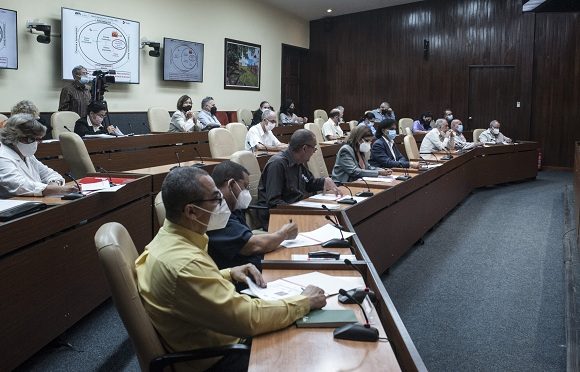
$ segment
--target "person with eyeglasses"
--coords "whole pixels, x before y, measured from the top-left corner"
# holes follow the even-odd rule
[[[58,111],[69,111],[76,112],[81,118],[87,116],[87,106],[89,105],[91,98],[91,94],[87,86],[93,81],[93,77],[88,72],[84,66],[79,65],[72,68],[72,74],[73,80],[65,85],[62,89],[60,95],[58,107]]]
[[[162,197],[166,212],[166,218],[162,227],[135,262],[138,289],[145,310],[168,352],[173,352],[243,343],[248,343],[251,337],[287,327],[313,310],[326,306],[326,298],[322,289],[309,285],[299,294],[280,300],[264,300],[237,293],[234,284],[251,280],[261,288],[267,285],[258,269],[252,263],[219,270],[208,252],[208,236],[205,231],[226,227],[229,216],[229,209],[213,180],[204,170],[193,167],[180,167],[169,172],[162,185]],[[181,363],[183,370],[204,370],[235,371],[248,369],[249,353],[237,353],[226,356]]]
[[[370,177],[387,176],[393,173],[390,169],[376,168],[369,165],[367,155],[370,151],[373,138],[373,134],[369,128],[365,126],[356,126],[351,132],[348,140],[337,152],[335,164],[332,171],[332,177],[333,181],[343,183],[348,182],[352,182],[362,177]]]
[[[316,178],[308,169],[307,164],[311,157],[317,150],[317,141],[314,133],[305,129],[297,129],[291,137],[287,149],[276,154],[269,159],[262,173],[258,188],[258,205],[269,208],[258,212],[258,217],[263,228],[267,231],[269,222],[269,209],[297,202],[319,191],[331,193],[341,196],[342,192],[329,177]]]
[[[245,149],[248,150],[258,149],[263,150],[271,150],[275,149],[279,150],[287,148],[287,144],[281,143],[271,131],[277,126],[276,116],[276,112],[268,109],[262,113],[262,119],[260,123],[251,127],[246,134],[246,138]]]
[[[210,255],[216,263],[219,269],[251,263],[261,271],[261,261],[266,253],[276,250],[282,241],[295,238],[298,233],[297,225],[292,222],[285,224],[276,232],[254,235],[246,222],[245,213],[252,200],[249,188],[249,171],[240,164],[227,160],[222,162],[215,167],[212,173],[212,177],[216,185],[222,193],[224,201],[231,213],[225,227],[221,229],[212,230],[207,232],[209,238],[208,251]],[[243,285],[239,289],[247,287]]]
[[[337,140],[344,137],[344,134],[340,126],[340,111],[337,109],[332,109],[329,114],[329,119],[323,124],[322,128],[322,132],[326,140]]]
[[[15,114],[10,117],[0,131],[0,186],[0,198],[7,198],[13,196],[43,196],[58,195],[78,191],[75,186],[66,186],[64,178],[59,174],[36,159],[34,155],[38,146],[46,132],[46,127],[41,124],[31,114]]]
[[[273,109],[268,101],[262,101],[258,109],[254,111],[252,120],[250,126],[254,126],[258,124],[262,121],[262,115],[265,110],[272,110],[273,112]]]
[[[106,127],[102,124],[107,113],[107,108],[104,103],[95,101],[88,105],[88,115],[77,120],[75,124],[74,131],[76,133],[81,137],[88,135],[92,135],[107,134],[115,136],[122,136],[123,134],[118,128],[113,125],[109,125]]]

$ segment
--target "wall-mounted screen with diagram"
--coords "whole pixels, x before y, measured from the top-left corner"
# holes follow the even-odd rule
[[[0,68],[5,69],[18,69],[18,57],[17,34],[17,11],[0,8]]]
[[[204,44],[168,38],[164,38],[163,80],[194,82],[203,82],[203,77]]]
[[[81,65],[87,68],[90,74],[97,70],[104,71],[115,70],[115,83],[139,83],[140,23],[134,21],[76,10],[62,7],[62,73],[63,79],[72,79],[71,71],[76,66]]]

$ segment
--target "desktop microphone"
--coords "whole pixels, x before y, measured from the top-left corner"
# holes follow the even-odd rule
[[[128,125],[130,129],[131,134],[130,132],[128,135],[128,136],[132,136],[134,135],[134,131],[131,123],[129,122],[128,121]]]
[[[359,179],[363,181],[367,187],[367,191],[363,191],[356,193],[356,196],[363,197],[370,197],[374,195],[374,193],[370,191],[370,189],[369,185],[365,179],[364,181],[364,177],[360,177]]]
[[[197,148],[198,147],[195,147],[193,148],[198,157],[199,157],[200,161],[200,162],[193,165],[195,167],[204,167],[205,165],[202,157],[200,153]]]
[[[250,151],[253,152],[251,153],[255,155],[254,150],[254,148],[248,140],[247,142],[248,147],[249,145]]]
[[[398,163],[399,167],[404,169],[404,175],[399,176],[395,178],[396,180],[405,181],[406,181],[412,178],[409,174],[408,172],[408,168],[407,167],[403,167],[403,165],[400,160]]]
[[[349,241],[344,238],[343,230],[342,226],[338,223],[338,219],[335,220],[336,222],[333,221],[330,216],[326,215],[325,218],[335,227],[340,231],[341,239],[334,238],[322,243],[321,246],[325,248],[351,248]],[[322,208],[329,212],[331,211],[324,205],[322,205]]]
[[[114,184],[110,175],[108,171],[102,167],[97,165],[96,168],[100,173],[107,173],[108,179],[109,179],[109,183],[110,187],[116,186],[116,184]]]
[[[376,296],[374,292],[370,290],[366,284],[365,276],[361,270],[348,259],[344,259],[344,263],[350,266],[360,274],[363,279],[363,282],[365,282],[365,288],[352,289],[346,292],[358,302],[362,302],[367,295],[372,303],[376,303]],[[338,300],[340,303],[349,304],[355,303],[347,296],[338,295]]]
[[[340,295],[347,296],[359,306],[365,318],[366,322],[364,325],[359,323],[349,324],[336,328],[333,333],[334,338],[357,341],[377,342],[379,338],[379,334],[378,329],[370,325],[366,312],[360,303],[353,298],[348,292],[343,289],[339,290]]]
[[[350,195],[350,199],[348,199],[344,198],[338,201],[337,202],[337,203],[344,204],[348,204],[352,205],[357,203],[357,201],[353,198],[353,194],[351,189],[343,183],[339,182],[337,182],[337,186],[344,186],[349,191]]]
[[[180,168],[181,166],[180,162],[180,158],[178,152],[175,152],[175,153],[177,160],[178,165],[175,166],[170,168],[170,171],[176,168]]]
[[[65,130],[66,129],[68,132],[72,132],[70,133],[74,132],[70,130],[67,126],[63,126]]]
[[[266,151],[266,155],[267,155],[269,151],[268,152],[268,147],[264,144],[262,142],[258,142],[258,144],[262,145]]]
[[[445,147],[443,147],[443,150],[446,151],[447,155],[445,155],[445,156],[440,159],[442,160],[449,160],[453,159],[453,156],[452,156],[450,151]]]
[[[69,173],[64,173],[64,175],[73,181],[78,189],[78,191],[76,192],[68,193],[62,196],[60,200],[73,200],[81,198],[84,196],[81,191],[81,186],[77,180]]]

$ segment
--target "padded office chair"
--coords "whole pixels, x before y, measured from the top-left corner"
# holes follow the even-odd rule
[[[159,192],[156,196],[154,200],[154,207],[156,216],[160,227],[163,226],[166,215],[166,214],[162,197],[162,192]]]
[[[317,109],[314,111],[314,115],[313,118],[315,119],[319,118],[323,119],[323,122],[326,122],[328,119],[328,115],[326,111],[322,109]]]
[[[324,160],[321,149],[319,144],[316,145],[317,150],[313,154],[307,164],[307,166],[310,171],[316,178],[325,177],[329,177],[329,173]]]
[[[407,133],[406,130],[406,128],[412,129],[413,123],[413,119],[409,118],[400,118],[398,124],[399,130],[399,134],[403,134]]]
[[[319,126],[315,123],[306,123],[304,126],[305,129],[309,130],[314,133],[316,137],[317,143],[324,142],[325,140],[322,133],[321,127]]]
[[[349,122],[349,128],[351,132],[358,124],[359,123],[355,120],[353,120]]]
[[[318,125],[321,129],[322,128],[324,124],[327,120],[323,120],[322,118],[316,118],[313,120],[314,124]]]
[[[52,137],[54,139],[58,139],[60,134],[67,132],[69,131],[63,127],[68,127],[73,132],[76,121],[81,117],[75,112],[69,111],[59,111],[55,112],[51,115]]]
[[[404,128],[405,132],[405,133],[402,134],[406,135],[413,135],[412,133],[412,129],[410,127],[406,127]]]
[[[235,143],[234,138],[231,132],[224,128],[216,128],[209,131],[208,135],[210,151],[212,158],[229,158],[235,151]]]
[[[215,115],[218,120],[221,124],[221,125],[225,125],[229,123],[229,118],[226,112],[224,111],[217,111]]]
[[[234,123],[230,123],[226,125],[226,129],[231,133],[234,139],[235,145],[235,151],[240,151],[245,150],[246,138],[247,133],[248,129],[245,125],[241,123],[236,122]]]
[[[149,126],[151,132],[168,132],[169,128],[169,125],[171,121],[171,117],[167,109],[160,107],[150,107],[148,110],[147,115]]]
[[[70,132],[61,133],[58,138],[60,142],[61,151],[64,159],[68,166],[73,177],[77,179],[84,177],[89,173],[95,173],[95,169],[84,142],[78,134]]]
[[[404,144],[408,160],[419,160],[420,158],[418,147],[414,137],[412,134],[409,134],[404,137]]]
[[[246,126],[248,128],[250,127],[252,120],[252,113],[250,110],[246,109],[239,109],[238,111],[237,109],[237,114],[238,122],[240,122]]]
[[[101,226],[95,235],[95,243],[100,262],[108,282],[116,308],[131,339],[142,371],[161,372],[165,367],[176,363],[222,356],[232,353],[246,353],[250,350],[246,345],[239,344],[167,354],[163,347],[161,342],[141,301],[137,286],[135,266],[134,262],[138,256],[136,248],[127,230],[120,223],[112,222]]]
[[[487,129],[483,129],[479,128],[480,129],[474,129],[473,134],[473,142],[480,142],[479,139],[479,135],[480,137],[481,133],[485,131]]]

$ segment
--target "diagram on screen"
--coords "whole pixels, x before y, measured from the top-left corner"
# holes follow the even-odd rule
[[[111,69],[118,69],[129,62],[129,38],[122,29],[105,22],[92,21],[80,26],[77,30],[77,39],[78,51],[82,57],[90,64],[96,66],[106,66]]]
[[[186,45],[179,45],[174,48],[171,52],[171,64],[181,72],[194,72],[193,70],[199,69],[199,56],[195,50],[190,47]]]
[[[204,45],[200,43],[174,39],[164,38],[164,80],[186,81],[193,82],[199,82],[203,80],[203,71]]]
[[[0,50],[4,49],[6,46],[6,35],[5,37],[6,29],[6,24],[2,22],[0,22]]]

